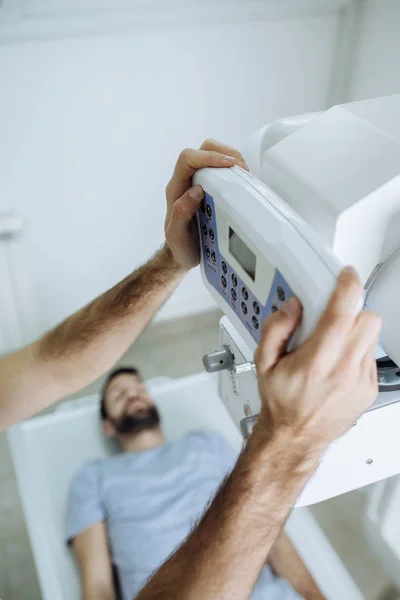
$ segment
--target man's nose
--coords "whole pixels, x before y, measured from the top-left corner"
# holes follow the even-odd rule
[[[138,396],[129,395],[126,401],[126,406],[129,407],[136,401],[137,401],[138,397]]]

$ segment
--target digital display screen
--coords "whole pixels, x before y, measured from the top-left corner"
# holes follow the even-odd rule
[[[234,230],[229,226],[229,251],[235,258],[239,263],[244,270],[250,277],[255,282],[256,259],[255,255],[242,240]]]

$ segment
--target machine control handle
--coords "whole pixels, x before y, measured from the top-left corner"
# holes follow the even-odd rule
[[[248,417],[243,418],[240,422],[240,427],[243,438],[247,441],[251,434],[258,417],[258,413],[257,415],[253,415]]]
[[[202,360],[205,370],[210,373],[214,373],[225,369],[232,370],[234,365],[234,357],[231,351],[228,346],[224,345],[221,349],[204,355]]]
[[[234,357],[228,345],[225,345],[220,349],[204,355],[202,360],[205,370],[210,373],[213,373],[224,370],[230,370],[233,374],[238,375],[245,372],[252,371],[256,374],[255,365],[253,362],[246,362],[235,365]]]

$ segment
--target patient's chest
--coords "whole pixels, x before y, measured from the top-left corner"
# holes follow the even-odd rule
[[[115,562],[121,569],[151,571],[159,565],[185,538],[202,513],[226,474],[226,460],[216,454],[211,445],[206,444],[195,436],[187,436],[183,440],[141,453],[126,453],[105,462],[102,480],[102,493],[111,547]]]

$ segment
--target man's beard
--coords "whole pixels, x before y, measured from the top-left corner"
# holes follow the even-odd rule
[[[148,409],[142,409],[133,415],[125,415],[119,419],[111,420],[117,432],[121,435],[135,435],[143,431],[156,428],[160,423],[160,416],[156,407],[152,407]]]

